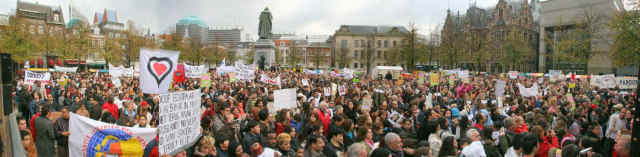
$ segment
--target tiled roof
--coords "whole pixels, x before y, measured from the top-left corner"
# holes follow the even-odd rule
[[[405,27],[401,26],[380,26],[360,25],[344,25],[340,27],[342,28],[346,28],[348,32],[356,34],[360,34],[379,33],[385,33],[390,32],[395,28],[397,28],[398,31],[403,33],[407,33],[408,31]]]
[[[18,11],[31,12],[33,12],[45,15],[46,21],[49,22],[63,24],[64,22],[61,9],[60,7],[55,8],[55,7],[40,4],[21,1],[18,1],[17,8]],[[54,12],[59,12],[60,14],[58,21],[54,21]]]

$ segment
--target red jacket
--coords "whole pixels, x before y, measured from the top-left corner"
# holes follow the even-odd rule
[[[514,132],[517,134],[523,133],[524,132],[528,132],[528,127],[527,125],[523,123],[523,124],[517,127]]]
[[[552,148],[559,148],[558,140],[556,136],[551,137],[551,143],[549,143],[549,137],[547,136],[543,136],[543,142],[538,142],[539,144],[539,148],[537,154],[536,152],[536,157],[548,157],[548,151]]]
[[[319,109],[318,111],[319,119],[322,123],[324,128],[323,128],[324,133],[328,133],[329,126],[330,124],[331,118],[329,113],[323,113],[323,111]]]
[[[34,115],[33,115],[29,121],[30,128],[31,134],[32,137],[34,142],[36,141],[35,123],[35,119],[40,116],[40,114],[42,113],[38,112]]]
[[[107,103],[103,104],[101,110],[105,110],[105,109],[110,112],[115,119],[116,120],[118,120],[119,115],[119,111],[117,105],[116,105],[112,103],[106,102]]]

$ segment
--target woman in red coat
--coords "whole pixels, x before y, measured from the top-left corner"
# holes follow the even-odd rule
[[[537,153],[536,152],[536,157],[548,157],[548,151],[552,148],[559,148],[558,139],[555,134],[554,130],[550,130],[545,132],[543,128],[539,125],[535,125],[532,131],[538,138],[538,143],[539,147]]]
[[[119,113],[117,105],[113,103],[113,98],[111,97],[109,97],[107,102],[104,104],[103,104],[101,109],[104,111],[105,110],[106,110],[111,113],[113,117],[114,117],[117,122],[119,114]]]
[[[328,110],[326,102],[322,102],[320,106],[320,109],[317,110],[318,116],[320,121],[323,125],[323,129],[324,133],[327,133],[328,131],[331,120],[331,115],[329,110]]]

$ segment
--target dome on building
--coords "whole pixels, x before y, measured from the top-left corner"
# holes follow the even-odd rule
[[[74,18],[70,20],[69,21],[66,25],[67,28],[72,28],[80,24],[85,24],[86,22],[82,20],[77,18]]]
[[[206,25],[203,20],[196,16],[187,16],[189,17],[185,17],[179,20],[177,24],[180,25],[187,25],[196,24],[202,27],[206,27]]]

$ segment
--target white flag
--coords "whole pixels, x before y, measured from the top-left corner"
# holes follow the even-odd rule
[[[69,128],[70,132],[69,141],[69,156],[77,157],[90,156],[143,156],[145,146],[155,139],[158,130],[154,128],[133,128],[120,126],[96,121],[76,114],[70,113]]]
[[[179,54],[179,52],[175,51],[165,50],[161,50],[141,49],[140,56],[140,87],[144,93],[155,94],[163,94],[168,92],[169,85],[173,79],[173,74],[177,69]]]

